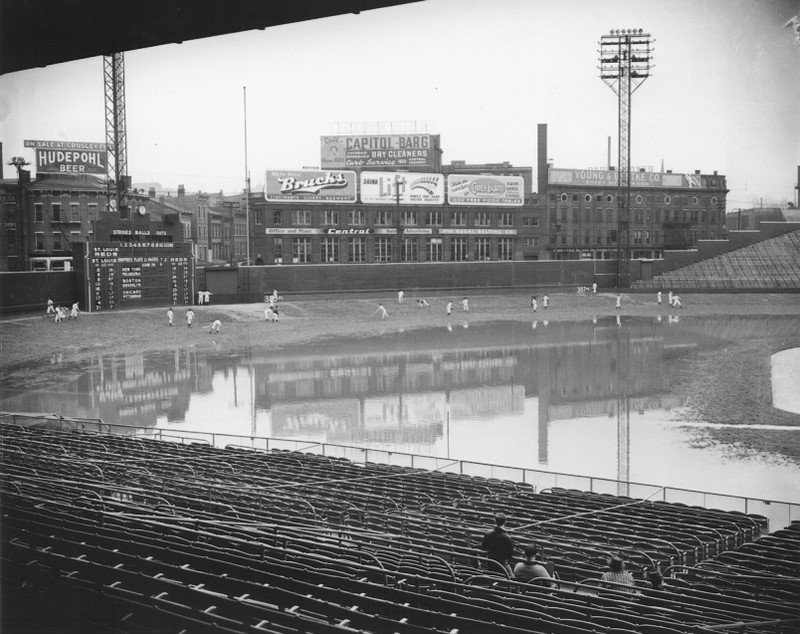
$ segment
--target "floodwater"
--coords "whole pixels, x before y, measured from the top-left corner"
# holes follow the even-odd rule
[[[479,324],[453,322],[446,327],[405,332],[388,329],[378,337],[334,340],[274,351],[252,349],[203,353],[191,349],[157,353],[95,356],[79,368],[70,368],[69,377],[33,391],[6,384],[0,395],[0,409],[5,411],[58,412],[65,416],[103,419],[106,423],[142,426],[139,434],[197,431],[352,445],[445,458],[699,490],[800,504],[800,463],[791,453],[773,450],[787,441],[800,445],[800,403],[787,377],[798,376],[800,317],[660,318],[606,318],[573,323],[540,321]],[[704,392],[707,375],[685,376],[699,358],[711,366],[743,340],[764,339],[763,350],[786,349],[772,361],[772,390],[782,415],[778,425],[748,421],[748,400],[734,390],[725,396],[739,416],[729,424],[704,420],[688,404]],[[723,429],[723,440],[708,431]]]

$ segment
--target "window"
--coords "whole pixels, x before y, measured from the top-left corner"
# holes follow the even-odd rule
[[[590,194],[585,194],[584,199],[585,202],[590,203],[592,200],[592,198]]]
[[[577,224],[579,221],[579,209],[577,206],[573,208],[572,218],[572,222]]]
[[[440,226],[442,223],[442,212],[439,210],[432,210],[426,212],[426,224],[430,226]]]
[[[660,224],[661,222],[661,209],[656,209],[655,212],[655,222],[656,224]]]
[[[698,221],[698,210],[692,208],[691,213],[691,222],[693,223],[697,223]]]
[[[640,210],[636,210],[634,213],[634,223],[637,224],[642,224],[643,222],[643,212]]]
[[[62,238],[62,234],[53,232],[53,251],[59,251],[63,250]]]
[[[634,239],[633,243],[636,245],[641,245],[642,243],[642,230],[634,230]]]
[[[656,229],[655,231],[654,229],[654,242],[655,244],[659,244],[660,242],[660,230]]]
[[[311,211],[308,209],[293,209],[292,212],[292,225],[311,225]]]
[[[339,261],[339,239],[334,237],[324,237],[321,241],[321,261],[324,263],[335,263]]]
[[[409,238],[407,237],[403,239],[402,250],[402,260],[405,262],[414,262],[418,261],[418,243],[416,238]]]
[[[276,263],[283,263],[283,238],[274,238],[274,255]],[[215,247],[218,245],[214,245]]]
[[[281,210],[274,210],[273,213],[273,225],[278,226],[282,224],[282,221]]]
[[[259,225],[263,224],[263,211],[260,209],[255,209],[254,212],[254,223]]]
[[[427,257],[428,261],[443,261],[443,240],[440,238],[427,238]]]
[[[466,226],[467,222],[466,216],[466,212],[462,210],[457,211],[451,211],[451,222],[452,226]]]
[[[499,226],[506,227],[512,227],[514,224],[513,217],[513,213],[509,211],[504,211],[499,213]]]
[[[323,225],[338,225],[340,221],[340,214],[339,210],[323,210]]]
[[[293,263],[311,263],[311,238],[300,237],[300,238],[292,238],[292,259]]]
[[[706,223],[706,210],[702,210],[701,213],[700,222],[702,223]]]
[[[80,222],[80,217],[79,204],[75,203],[70,203],[70,222]]]
[[[513,260],[513,240],[510,238],[498,238],[498,258],[501,260]]]
[[[467,242],[467,238],[463,237],[456,237],[450,239],[451,253],[451,261],[464,261],[468,259]]]
[[[392,262],[392,238],[388,237],[377,237],[375,240],[375,262]]]
[[[410,210],[403,210],[402,214],[401,223],[404,226],[417,226],[417,212]]]
[[[44,233],[40,232],[35,232],[35,251],[44,251],[45,249]]]
[[[392,223],[392,212],[389,210],[379,210],[375,212],[375,219],[374,224],[380,226],[390,226]]]
[[[352,226],[353,225],[364,225],[366,222],[365,215],[365,211],[362,209],[352,209],[347,211],[347,224]]]
[[[8,228],[10,229],[6,229],[6,238],[7,248],[16,247],[17,234],[16,229],[12,228]],[[9,270],[15,270],[10,268],[9,268]]]
[[[490,260],[490,238],[476,238],[475,243],[476,260]]]
[[[665,196],[664,199],[664,203],[668,205],[671,203],[671,197],[669,196]]]
[[[43,203],[34,203],[34,222],[43,222]]]
[[[52,203],[52,211],[53,219],[52,217],[53,222],[61,222],[61,203]]]
[[[644,199],[643,198],[641,195],[637,195],[635,199],[636,203],[638,204],[642,204]]]
[[[596,234],[596,244],[602,244],[602,231],[597,231]]]
[[[538,227],[539,225],[539,221],[538,217],[523,217],[523,225],[525,226]]]
[[[617,241],[617,230],[613,229],[615,230],[609,230],[607,233],[607,238],[606,240],[607,244],[615,244]]]
[[[562,193],[560,197],[560,199],[562,202],[566,202],[568,199],[568,197],[566,193]]]
[[[586,207],[584,211],[584,222],[586,223],[590,223],[591,221],[591,208],[587,207]]]
[[[475,213],[475,226],[482,226],[486,227],[490,226],[490,222],[489,213],[485,211],[480,211]]]
[[[526,237],[524,240],[524,247],[529,248],[537,247],[538,245],[538,238],[536,237]]]
[[[584,245],[589,245],[591,242],[591,235],[589,231],[588,230],[584,232]]]
[[[70,237],[69,239],[70,243],[74,244],[81,241],[81,235],[79,231],[71,231],[70,233]]]
[[[579,242],[579,240],[578,229],[573,229],[572,236],[572,244],[576,246]]]
[[[574,202],[578,202],[579,199],[578,194],[572,194],[572,201]]]
[[[366,242],[364,237],[353,237],[348,239],[348,261],[355,263],[366,262]]]

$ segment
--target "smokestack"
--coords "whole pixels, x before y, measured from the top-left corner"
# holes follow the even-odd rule
[[[547,124],[538,124],[538,194],[546,194],[548,189],[548,161],[547,138]]]

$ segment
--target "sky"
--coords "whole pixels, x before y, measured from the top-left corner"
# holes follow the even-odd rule
[[[370,132],[424,132],[441,135],[442,161],[503,162],[535,168],[537,161],[537,124],[548,124],[548,157],[556,168],[604,168],[608,163],[608,140],[611,136],[611,163],[617,164],[617,96],[598,76],[598,42],[611,29],[642,28],[654,38],[652,75],[633,93],[631,112],[631,165],[677,172],[718,172],[728,178],[727,210],[794,201],[800,153],[800,51],[785,23],[800,12],[798,0],[426,0],[416,3],[128,52],[124,54],[128,167],[134,184],[157,183],[164,189],[233,193],[243,191],[248,171],[254,191],[262,188],[266,169],[299,169],[320,165],[320,136]],[[33,163],[35,151],[23,147],[24,139],[103,142],[105,138],[103,59],[99,57],[0,76],[0,139],[6,159],[20,154]]]

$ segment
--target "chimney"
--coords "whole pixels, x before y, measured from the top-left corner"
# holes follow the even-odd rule
[[[700,173],[700,170],[695,170],[694,174],[695,173],[697,175],[701,174]]]
[[[542,194],[546,194],[548,190],[548,160],[547,137],[547,124],[538,124],[538,175],[538,193]]]
[[[156,192],[155,187],[150,187],[148,192],[148,196],[149,198],[154,199],[156,196]]]
[[[184,198],[185,194],[185,189],[183,184],[179,184],[178,189],[177,195],[179,200]]]

